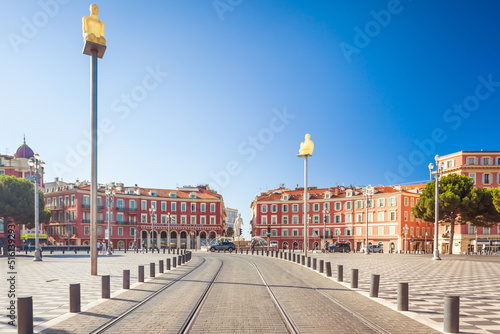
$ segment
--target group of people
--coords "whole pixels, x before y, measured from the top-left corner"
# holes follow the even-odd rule
[[[101,253],[102,255],[106,255],[107,253],[107,246],[105,241],[103,239],[102,243],[98,241],[97,244],[97,250],[98,254]],[[112,249],[110,245],[110,250],[112,253]]]

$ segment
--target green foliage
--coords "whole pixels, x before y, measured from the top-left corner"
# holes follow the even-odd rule
[[[498,213],[499,212],[500,214],[500,188],[495,188],[491,189],[491,190],[493,198],[493,202],[495,207]]]
[[[226,234],[228,237],[232,237],[234,233],[233,227],[228,227],[227,230]]]
[[[464,199],[465,204],[468,210],[468,211],[465,215],[464,219],[469,222],[476,226],[490,226],[500,222],[500,212],[495,209],[494,200],[494,189],[478,188],[473,188],[470,197]]]
[[[472,178],[466,176],[454,174],[449,174],[441,179],[439,183],[439,222],[446,222],[450,224],[450,245],[453,245],[454,228],[455,224],[471,223],[477,226],[490,226],[500,221],[500,216],[499,212],[495,210],[493,192],[487,189],[478,188],[474,188]],[[429,221],[434,221],[435,209],[435,182],[429,182],[424,189],[416,206],[411,209],[415,217]],[[448,249],[452,254],[452,246]]]
[[[27,228],[33,228],[35,219],[34,210],[34,184],[28,180],[11,176],[0,175],[0,217],[11,218],[18,224],[26,224]],[[39,192],[39,209],[40,215],[40,223],[49,222],[51,215],[50,211],[45,209],[45,203],[43,193],[40,189]]]

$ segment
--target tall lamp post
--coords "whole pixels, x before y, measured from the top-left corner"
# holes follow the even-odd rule
[[[404,227],[403,226],[404,238],[404,252],[406,255],[407,251],[407,236],[409,228],[408,227],[406,223]]]
[[[114,200],[115,193],[111,186],[112,185],[108,185],[106,189],[105,193],[107,200],[107,205],[108,217],[107,221],[108,237],[108,242],[107,255],[112,255],[111,250],[111,208],[113,204]]]
[[[169,213],[167,213],[167,218],[166,216],[167,224],[167,246],[169,250],[171,248],[170,237],[171,239],[170,232],[170,224],[171,214]]]
[[[310,138],[310,134],[305,134],[305,141],[301,143],[298,156],[296,157],[304,158],[304,207],[303,209],[304,213],[303,217],[304,231],[304,241],[303,245],[305,258],[307,257],[308,245],[308,223],[307,216],[308,208],[307,203],[308,199],[307,176],[307,163],[308,157],[312,156],[314,148],[314,144]]]
[[[368,255],[370,254],[368,244],[368,239],[369,235],[368,230],[369,230],[368,223],[369,222],[368,217],[368,213],[369,215],[368,209],[370,201],[373,198],[374,188],[370,185],[364,188],[364,195],[366,202],[366,235],[365,250],[365,254]]]
[[[39,237],[39,192],[40,174],[43,174],[43,170],[45,166],[44,162],[39,159],[39,154],[35,153],[33,157],[27,161],[30,168],[30,174],[35,173],[34,177],[35,189],[35,251],[33,261],[42,261],[40,252]]]
[[[154,230],[155,216],[156,208],[152,206],[151,206],[149,210],[151,217],[152,228],[151,237],[151,249],[153,253],[154,251]]]
[[[91,56],[91,73],[90,77],[91,87],[91,232],[90,244],[91,256],[91,275],[97,275],[97,183],[97,147],[98,143],[97,136],[98,135],[97,126],[97,58],[103,58],[106,48],[106,41],[104,37],[104,23],[99,20],[97,16],[99,11],[97,5],[93,4],[90,7],[90,16],[84,16],[82,19],[82,26],[84,42],[83,54]]]
[[[323,240],[323,246],[325,250],[325,252],[327,251],[326,248],[326,226],[327,216],[329,213],[329,212],[326,208],[324,209],[323,210],[323,217],[324,223]]]
[[[439,232],[439,225],[438,227],[439,221],[439,181],[442,175],[442,167],[439,163],[439,155],[435,155],[436,167],[436,171],[434,172],[435,178],[434,176],[435,184],[435,221],[434,244],[434,255],[432,260],[441,260],[439,253],[439,246],[438,242]],[[430,163],[428,166],[430,173],[432,179],[434,164]]]

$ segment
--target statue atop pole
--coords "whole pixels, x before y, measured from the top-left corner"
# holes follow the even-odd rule
[[[84,16],[82,19],[82,26],[84,42],[84,48],[83,53],[87,55],[92,55],[92,50],[96,50],[98,58],[102,58],[106,49],[106,40],[104,36],[104,32],[105,26],[103,22],[99,20],[97,16],[99,12],[98,6],[93,3],[90,7],[90,16]]]

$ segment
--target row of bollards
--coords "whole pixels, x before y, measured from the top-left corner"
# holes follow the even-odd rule
[[[17,298],[18,318],[18,334],[32,334],[34,329],[33,322],[33,301],[32,296],[21,296]],[[79,282],[74,284],[69,284],[69,313],[76,313],[81,312],[81,297],[80,286]],[[191,260],[192,256],[192,252],[185,252],[177,257],[175,257],[166,259],[166,267],[168,272],[171,267],[176,268],[177,264],[181,265]],[[110,275],[103,275],[101,278],[101,298],[108,299],[111,297],[110,281]],[[123,278],[122,289],[130,289],[130,270],[123,270]],[[138,282],[144,282],[144,265],[138,265]],[[150,263],[150,277],[155,277],[155,263]],[[164,260],[159,260],[159,272],[164,273]]]
[[[446,295],[444,298],[444,332],[449,333],[459,333],[460,297],[452,295]],[[306,257],[300,254],[296,254],[290,250],[288,252],[284,251],[282,252],[276,251],[276,259],[279,252],[279,258],[311,268],[311,260],[312,262],[312,269],[322,274],[324,273],[328,277],[332,277],[332,268],[331,263],[323,260],[319,260],[319,268],[317,268],[317,260],[316,258]],[[399,282],[397,292],[397,311],[409,311],[409,284],[406,282]],[[370,283],[369,296],[373,298],[378,298],[379,294],[380,280],[380,275],[372,273]],[[351,279],[350,286],[353,290],[358,288],[359,274],[359,269],[351,269]],[[344,282],[344,276],[343,265],[337,265],[337,282]],[[261,250],[261,254],[264,255],[264,250]],[[273,252],[271,249],[271,257],[273,257]],[[254,249],[250,253],[254,255]],[[259,250],[257,249],[257,255],[259,255]],[[267,254],[269,257],[269,250]]]

